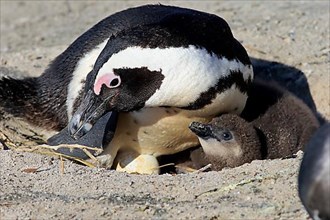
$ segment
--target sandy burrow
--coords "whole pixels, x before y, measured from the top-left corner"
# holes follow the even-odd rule
[[[298,153],[297,158],[280,160],[255,161],[237,168],[214,172],[178,175],[132,175],[101,169],[92,169],[68,161],[64,161],[64,174],[58,159],[40,155],[2,150],[0,164],[0,219],[26,218],[35,219],[53,218],[58,219],[79,218],[88,219],[101,218],[124,219],[175,219],[306,219],[307,215],[297,196],[297,175],[302,153]],[[330,49],[329,40],[329,1],[311,2],[260,2],[176,1],[172,2],[160,1],[164,3],[188,7],[217,14],[226,19],[231,27],[236,38],[240,40],[252,57],[279,62],[302,71],[308,79],[310,90],[319,112],[330,120],[330,77],[329,70]],[[62,51],[77,37],[97,21],[118,10],[148,2],[121,1],[111,2],[104,1],[46,2],[0,1],[1,32],[0,43],[0,75],[39,75],[51,60]],[[27,174],[25,168],[38,168],[38,172]]]

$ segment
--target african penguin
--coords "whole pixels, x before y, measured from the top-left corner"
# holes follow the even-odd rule
[[[76,140],[70,136],[66,127],[72,115],[76,110],[80,103],[83,95],[88,73],[92,70],[97,58],[106,45],[107,41],[117,35],[120,31],[127,30],[142,25],[151,25],[159,22],[169,16],[187,13],[191,13],[192,10],[176,7],[156,5],[146,5],[140,7],[132,8],[113,14],[99,22],[80,36],[61,54],[52,61],[41,76],[32,78],[16,79],[6,77],[0,78],[0,108],[5,111],[14,115],[22,118],[33,124],[48,130],[62,131],[54,137],[48,140],[48,144],[53,145],[68,143],[77,143],[94,147],[106,144],[112,138],[108,139],[113,135],[113,130],[108,131],[102,130],[107,123],[111,128],[114,127],[105,121],[97,124],[97,128],[93,129],[83,140]],[[60,152],[86,158],[87,156],[78,150],[70,153],[63,147]],[[112,114],[111,122],[115,120],[117,116]],[[103,134],[106,138],[94,138]]]
[[[126,152],[130,156],[132,151],[142,155],[151,155],[155,157],[167,154],[173,154],[194,146],[198,145],[198,140],[187,127],[193,121],[207,122],[220,113],[241,113],[245,105],[247,97],[247,88],[253,77],[253,70],[248,56],[242,45],[234,38],[228,25],[223,19],[217,16],[192,10],[185,9],[182,11],[178,10],[154,24],[142,25],[125,30],[110,38],[105,47],[97,59],[93,69],[87,78],[84,98],[68,125],[70,134],[78,139],[87,133],[104,113],[111,111],[120,112],[114,137],[104,152],[105,158],[104,163],[106,167],[111,167],[118,152]]]
[[[225,167],[236,167],[246,163],[248,163],[255,159],[262,159],[261,154],[261,145],[256,131],[252,125],[237,115],[231,114],[224,114],[216,118],[209,123],[192,122],[189,127],[198,137],[202,147],[192,151],[189,158],[192,160],[194,168],[200,168],[210,163],[212,165],[210,170],[220,170]]]
[[[188,128],[191,121],[207,122],[214,116],[225,112],[240,113],[244,108],[247,97],[247,87],[253,78],[253,72],[250,60],[244,48],[234,37],[226,21],[215,15],[179,7],[158,5],[146,5],[122,11],[110,16],[97,24],[81,36],[50,64],[48,68],[40,77],[21,80],[2,78],[0,82],[0,105],[7,111],[24,118],[37,125],[59,130],[65,127],[69,121],[67,132],[79,142],[80,138],[90,131],[100,118],[108,112],[119,112],[115,136],[103,154],[110,156],[105,161],[107,168],[111,166],[118,151],[134,152],[155,156],[178,152],[198,144],[198,140]],[[22,88],[19,92],[16,87]]]
[[[319,126],[318,120],[311,110],[299,99],[286,90],[273,83],[255,79],[251,85],[248,92],[249,96],[245,108],[240,116],[232,114],[224,114],[215,118],[209,123],[203,123],[195,122],[191,123],[190,128],[199,138],[203,151],[196,151],[192,152],[191,157],[196,166],[201,166],[206,163],[211,163],[214,170],[220,170],[225,167],[235,167],[252,161],[256,159],[272,159],[276,158],[289,157],[296,153],[298,150],[302,150],[313,133]]]
[[[26,78],[22,80],[9,78],[5,77],[0,79],[0,108],[2,108],[7,112],[11,113],[15,116],[21,117],[34,124],[49,130],[53,129],[58,131],[62,129],[66,126],[79,105],[84,94],[84,89],[88,74],[93,68],[96,60],[107,43],[110,38],[114,38],[120,32],[144,25],[157,25],[165,19],[172,18],[183,15],[198,15],[202,13],[189,9],[170,6],[156,5],[146,5],[138,7],[132,8],[118,12],[104,19],[85,32],[79,37],[61,54],[52,61],[41,76],[33,78]],[[250,60],[244,60],[246,64]]]
[[[330,219],[330,123],[328,122],[320,127],[313,135],[311,139],[308,143],[306,147],[302,162],[300,168],[298,180],[299,195],[302,202],[311,217],[315,220],[320,220]]]

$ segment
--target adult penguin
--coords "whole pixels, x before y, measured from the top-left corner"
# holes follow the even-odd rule
[[[244,48],[233,36],[227,23],[220,17],[199,11],[170,6],[156,5],[146,5],[116,13],[100,22],[81,36],[65,51],[55,59],[40,77],[20,80],[3,78],[0,82],[0,105],[7,111],[24,118],[33,123],[47,128],[61,130],[71,118],[68,128],[69,133],[79,141],[82,136],[89,132],[101,116],[110,111],[120,112],[115,138],[111,143],[117,147],[108,146],[110,158],[107,162],[107,166],[111,166],[114,158],[119,150],[123,151],[127,148],[134,152],[132,158],[141,154],[156,156],[164,154],[172,154],[195,145],[199,143],[187,127],[192,120],[206,122],[216,115],[225,112],[240,113],[244,107],[247,96],[246,89],[253,76],[252,66]],[[132,138],[123,137],[124,133]],[[172,119],[164,123],[164,119]]]
[[[151,25],[159,22],[167,17],[194,12],[193,10],[170,6],[154,5],[145,5],[138,7],[132,8],[118,12],[104,19],[95,25],[80,36],[62,53],[51,62],[46,70],[38,77],[32,77],[21,79],[15,79],[7,77],[0,78],[0,108],[18,117],[22,117],[32,124],[51,130],[59,131],[66,126],[79,105],[83,96],[85,83],[87,75],[93,68],[96,60],[110,38],[116,36],[120,31],[127,30],[143,25]]]
[[[188,128],[191,121],[208,122],[215,116],[224,113],[233,113],[240,114],[244,107],[247,97],[247,88],[253,77],[252,67],[248,56],[242,45],[234,38],[228,25],[223,19],[217,16],[192,10],[175,8],[179,10],[152,24],[141,25],[125,30],[110,38],[97,60],[93,69],[87,78],[84,98],[71,120],[68,127],[70,135],[75,138],[80,138],[88,132],[103,114],[113,111],[120,113],[114,137],[103,153],[105,158],[102,162],[107,167],[111,167],[118,153],[116,167],[129,172],[148,173],[158,172],[156,156],[176,153],[191,147],[198,145],[198,140]]]

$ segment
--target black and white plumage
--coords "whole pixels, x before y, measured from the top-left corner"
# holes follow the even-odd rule
[[[253,77],[253,70],[248,56],[244,48],[233,36],[227,23],[220,17],[199,11],[170,6],[156,5],[149,5],[130,9],[117,13],[103,20],[76,40],[65,52],[55,59],[42,76],[22,81],[16,81],[9,79],[1,79],[0,85],[7,89],[0,90],[0,98],[3,107],[19,116],[24,116],[37,124],[60,129],[70,120],[68,127],[69,133],[78,140],[89,131],[102,115],[111,111],[120,112],[116,132],[114,138],[104,153],[111,156],[107,160],[107,166],[111,166],[118,151],[133,151],[137,155],[144,154],[156,157],[163,154],[173,154],[198,144],[197,139],[187,127],[192,120],[207,122],[216,115],[226,112],[239,113],[243,110],[247,98],[246,89]],[[12,89],[13,82],[27,88],[26,97]],[[14,109],[12,103],[18,103],[20,99],[22,108]],[[6,98],[9,93],[15,94]]]
[[[92,70],[96,60],[101,52],[104,48],[109,38],[116,36],[119,32],[143,25],[149,25],[156,24],[160,21],[169,16],[185,13],[192,13],[193,10],[175,7],[156,5],[148,5],[140,7],[132,8],[114,14],[104,19],[88,30],[79,37],[61,54],[53,60],[41,76],[32,78],[26,78],[22,80],[7,78],[0,79],[0,107],[9,112],[15,115],[26,119],[32,123],[45,128],[59,130],[66,126],[76,108],[80,103],[87,74]]]
[[[89,82],[90,95],[96,94],[102,101],[110,96],[107,92],[118,91],[110,84],[118,81],[118,77],[124,81],[125,86],[129,82],[136,85],[136,80],[132,76],[145,79],[149,77],[149,81],[145,81],[138,87],[125,87],[127,93],[131,93],[125,99],[118,97],[119,102],[112,106],[110,110],[125,111],[130,111],[139,109],[143,107],[168,106],[190,109],[200,109],[211,102],[217,95],[235,85],[241,94],[246,93],[247,82],[251,81],[253,75],[250,61],[243,47],[233,36],[229,27],[225,21],[217,16],[191,10],[184,9],[165,17],[156,23],[148,25],[143,25],[123,31],[110,39],[98,59],[91,73]],[[226,104],[227,111],[235,111],[240,112],[245,105],[232,103],[230,107]],[[78,117],[72,121],[72,128],[77,126]],[[104,93],[99,95],[102,85],[111,89],[104,89]],[[73,129],[72,133],[78,136],[80,131]],[[139,99],[131,99],[133,93]],[[118,95],[127,95],[124,91]],[[96,121],[90,118],[91,124]],[[86,99],[90,103],[91,96]],[[140,90],[147,87],[148,91]]]
[[[328,122],[323,125],[317,130],[308,143],[306,147],[302,162],[300,168],[298,181],[299,193],[300,198],[303,204],[310,215],[314,220],[330,220],[330,123]]]

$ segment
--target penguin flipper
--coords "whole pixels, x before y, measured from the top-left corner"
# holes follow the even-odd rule
[[[82,137],[77,140],[71,137],[68,131],[68,128],[66,127],[57,134],[48,139],[47,142],[50,145],[54,146],[62,144],[77,144],[89,147],[103,149],[103,147],[110,143],[114,135],[115,130],[118,116],[118,113],[114,112],[109,112],[101,117],[92,128],[89,133]],[[87,159],[90,157],[82,150],[77,148],[73,149],[62,147],[57,150],[57,152],[70,156],[77,157],[83,159]],[[95,157],[95,151],[91,150],[90,151]]]

